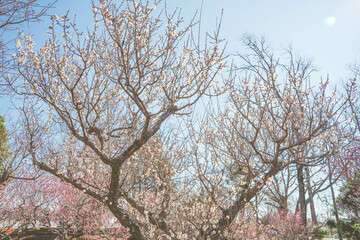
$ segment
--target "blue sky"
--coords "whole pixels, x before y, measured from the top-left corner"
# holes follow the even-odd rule
[[[200,8],[203,1],[201,28],[203,37],[206,31],[213,31],[223,9],[221,36],[228,42],[227,53],[235,53],[241,50],[240,37],[245,33],[250,33],[258,35],[263,35],[269,39],[276,50],[287,46],[291,43],[293,47],[300,55],[312,58],[314,64],[319,71],[313,75],[312,81],[318,82],[321,76],[326,77],[328,73],[333,86],[351,77],[346,65],[356,62],[360,62],[360,0],[305,0],[299,1],[289,0],[167,0],[168,8],[173,9],[177,7],[181,8],[185,20],[189,21]],[[58,0],[54,8],[48,13],[62,15],[69,11],[71,15],[77,14],[77,21],[81,27],[93,25],[91,0]],[[46,32],[50,23],[49,17],[45,17],[43,22],[31,24],[30,29],[39,48],[48,36]],[[49,0],[38,0],[47,4]],[[2,108],[0,113],[6,109]],[[2,97],[1,101],[6,100]]]
[[[225,37],[229,42],[229,51],[234,51],[239,50],[240,46],[237,40],[245,32],[260,35],[265,35],[273,44],[275,48],[286,46],[291,43],[300,54],[313,58],[315,64],[320,71],[321,75],[329,74],[333,82],[337,81],[341,78],[347,78],[346,64],[352,63],[356,59],[360,59],[360,0],[306,0],[298,1],[290,0],[286,1],[282,0],[254,0],[228,1],[204,0],[203,15],[205,21],[210,21],[213,16],[219,15],[220,9],[224,8],[223,26],[222,31]],[[199,0],[199,5],[201,5],[201,0]],[[186,8],[191,8],[189,4]]]
[[[223,14],[221,34],[228,42],[227,52],[232,53],[241,50],[239,38],[245,33],[252,33],[258,35],[263,35],[269,39],[275,49],[287,46],[291,43],[294,49],[303,56],[310,57],[319,71],[316,76],[325,76],[329,74],[332,84],[338,83],[349,78],[349,72],[346,68],[347,65],[360,60],[360,0],[305,0],[299,1],[291,0],[175,0],[166,0],[170,9],[180,6],[185,20],[191,18],[197,10],[199,10],[203,1],[202,18],[202,23],[201,27],[203,31],[212,31],[215,27],[216,22],[220,17],[223,8]],[[91,0],[58,0],[51,13],[64,14],[68,10],[73,14],[77,14],[77,19],[81,25],[92,24],[91,15]],[[45,19],[45,23],[32,26],[32,31],[40,42],[45,36],[47,25]]]

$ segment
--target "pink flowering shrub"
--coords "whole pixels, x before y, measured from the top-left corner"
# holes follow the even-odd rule
[[[347,147],[340,152],[340,154],[331,159],[330,164],[330,170],[329,174],[333,174],[335,177],[339,177],[343,180],[348,182],[352,180],[360,170],[360,139],[354,139]]]
[[[347,148],[342,151],[340,155],[333,159],[332,164],[333,171],[337,174],[339,178],[345,182],[345,184],[340,190],[341,194],[338,198],[339,205],[342,210],[347,214],[349,218],[357,219],[357,221],[360,221],[360,185],[360,139],[354,139]]]
[[[227,237],[230,239],[257,239],[258,234],[261,226],[257,226],[256,222],[254,218],[248,219],[247,217],[241,216],[241,219],[234,222],[231,226],[228,231]]]
[[[82,192],[61,181],[53,176],[45,174],[34,180],[14,180],[7,184],[6,188],[0,194],[0,212],[1,228],[6,229],[10,228],[17,229],[23,229],[43,226],[48,227],[58,227],[59,234],[65,237],[68,236],[92,235],[105,234],[114,238],[124,240],[128,239],[130,235],[111,214],[103,204],[93,199],[88,197]]]
[[[311,225],[306,226],[302,225],[301,217],[299,212],[294,214],[290,212],[283,211],[279,214],[270,216],[268,227],[264,234],[266,239],[272,239],[293,240],[308,239],[311,233]]]
[[[106,231],[106,233],[115,236],[122,236],[122,239],[126,239],[130,236],[125,229],[119,224],[118,220],[113,217],[104,205],[93,199],[88,197],[82,192],[65,183],[60,183],[57,188],[56,195],[55,215],[53,219],[60,225],[63,230],[74,235],[79,235],[88,234],[92,235],[101,233],[106,228],[111,228],[111,231]]]
[[[308,240],[311,235],[311,224],[305,227],[302,224],[300,213],[294,213],[284,211],[279,214],[275,215],[271,215],[266,217],[261,217],[256,221],[255,214],[240,214],[238,219],[233,223],[229,229],[226,234],[227,239],[232,240],[274,240]]]

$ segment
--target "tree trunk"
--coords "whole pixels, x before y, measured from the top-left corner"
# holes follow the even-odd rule
[[[299,192],[299,199],[300,211],[303,225],[306,226],[307,222],[307,218],[306,203],[305,190],[304,177],[303,170],[303,166],[299,165],[297,167],[297,176]]]
[[[331,172],[330,171],[329,179],[331,192],[333,203],[334,211],[336,222],[337,230],[339,237],[340,240],[343,240],[342,235],[342,230],[340,224],[338,212],[336,201],[335,195],[333,187],[332,178]],[[330,170],[330,165],[329,168]]]
[[[139,227],[134,223],[132,221],[126,213],[122,213],[120,209],[115,206],[108,206],[110,211],[113,213],[113,214],[119,221],[124,227],[126,227],[131,235],[129,239],[128,237],[128,240],[148,240],[142,233]]]
[[[315,209],[314,202],[312,195],[312,188],[310,180],[310,172],[308,168],[306,167],[305,166],[306,178],[307,183],[307,187],[309,194],[310,202],[310,206],[312,222],[313,224],[317,225],[317,220],[316,213]]]

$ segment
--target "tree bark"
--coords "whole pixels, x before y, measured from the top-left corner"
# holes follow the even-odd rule
[[[310,203],[310,207],[312,223],[316,225],[317,224],[317,220],[315,207],[314,202],[312,195],[312,188],[310,180],[310,172],[308,168],[306,167],[305,166],[306,178],[307,184],[307,188],[309,193]]]
[[[343,240],[342,235],[342,230],[340,224],[339,218],[337,205],[336,203],[336,199],[333,187],[332,178],[331,172],[330,171],[329,179],[331,192],[333,203],[334,212],[336,221],[337,229],[339,237],[340,240]],[[330,165],[329,168],[330,170]]]
[[[305,227],[307,223],[307,215],[306,206],[305,189],[304,178],[303,169],[304,167],[300,165],[298,165],[297,168],[297,176],[299,192],[299,198],[300,212],[302,220],[302,223]]]

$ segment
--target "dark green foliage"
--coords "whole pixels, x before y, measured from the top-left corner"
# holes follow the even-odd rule
[[[336,223],[334,219],[328,219],[326,223],[326,225],[332,229],[336,228]]]
[[[8,146],[8,135],[7,130],[5,126],[5,118],[2,116],[0,116],[0,172],[1,174],[4,170],[4,165],[5,159],[9,158],[10,156],[10,154]]]
[[[342,194],[338,197],[337,201],[341,211],[345,213],[348,217],[348,219],[343,219],[340,224],[343,232],[347,239],[360,240],[360,171],[358,170],[351,179],[341,190]]]
[[[354,176],[340,191],[344,193],[339,196],[338,200],[340,208],[350,216],[350,218],[356,219],[360,222],[360,171],[358,171]]]
[[[315,239],[322,239],[326,236],[329,235],[329,231],[325,228],[323,227],[318,228],[314,229],[313,234],[312,234]]]
[[[347,239],[358,240],[360,240],[360,222],[355,219],[350,219],[346,220],[342,220],[341,223],[341,227],[344,234]]]

